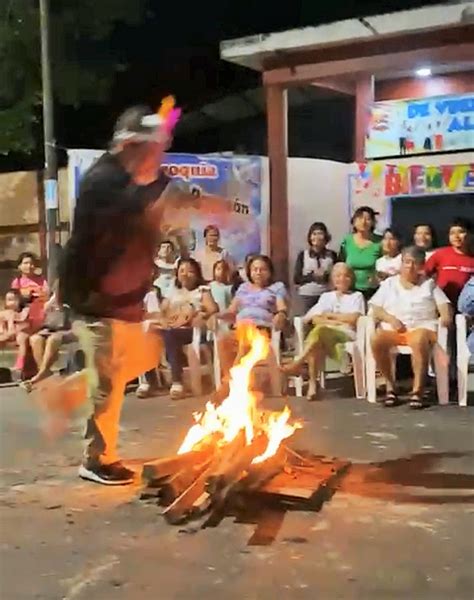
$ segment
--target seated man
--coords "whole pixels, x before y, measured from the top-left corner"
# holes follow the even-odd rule
[[[385,280],[370,301],[369,305],[373,311],[374,318],[381,322],[381,326],[375,333],[371,341],[372,348],[377,366],[386,380],[386,391],[385,406],[395,406],[398,402],[392,370],[391,350],[398,345],[408,345],[412,351],[411,357],[414,376],[413,385],[410,395],[410,407],[416,409],[425,407],[423,395],[431,349],[437,338],[437,320],[439,315],[444,326],[449,326],[452,319],[452,312],[448,298],[432,279],[427,279],[424,273],[425,254],[423,250],[414,246],[403,249],[400,274]]]
[[[471,360],[474,353],[474,276],[471,276],[467,283],[465,285],[459,297],[458,304],[458,310],[466,316],[467,321],[468,333],[467,343],[471,356]]]

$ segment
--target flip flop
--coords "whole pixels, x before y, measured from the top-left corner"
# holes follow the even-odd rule
[[[34,384],[29,380],[24,380],[19,383],[19,387],[20,387],[26,391],[27,393],[31,393],[33,389]]]
[[[384,401],[384,406],[387,407],[394,407],[398,405],[399,401],[398,397],[396,393],[392,391],[388,391],[390,392],[387,392]]]
[[[419,393],[415,392],[410,394],[410,397],[409,406],[411,409],[418,410],[422,409],[428,406],[426,402]]]

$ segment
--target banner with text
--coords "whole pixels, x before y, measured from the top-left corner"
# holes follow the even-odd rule
[[[467,149],[474,149],[474,94],[458,95],[442,96],[413,100],[399,100],[374,103],[370,109],[370,115],[366,141],[365,158],[373,158]]]
[[[386,164],[375,162],[373,163],[360,163],[355,166],[357,172],[350,175],[349,179],[350,213],[360,206],[370,206],[379,213],[378,227],[382,229],[389,226],[388,203],[386,199],[397,196],[417,196],[459,193],[474,193],[474,164],[427,165]]]
[[[262,173],[261,158],[254,156],[242,156],[222,157],[213,155],[171,154],[166,155],[163,167],[167,174],[173,181],[169,194],[176,196],[175,201],[166,204],[170,207],[164,213],[160,228],[162,238],[170,239],[184,252],[191,252],[204,245],[203,230],[208,224],[215,224],[221,230],[221,244],[232,256],[237,263],[242,264],[247,254],[265,251],[265,238],[264,233],[265,221],[262,211]],[[104,152],[95,150],[68,150],[69,198],[70,208],[72,216],[79,189],[80,181],[85,172]],[[189,203],[190,196],[196,197],[196,207]],[[212,206],[212,212],[206,209],[206,198]]]

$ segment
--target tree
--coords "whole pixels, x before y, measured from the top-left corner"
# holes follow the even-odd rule
[[[61,104],[76,107],[88,101],[97,104],[106,103],[116,72],[124,68],[120,58],[120,49],[113,46],[113,35],[120,25],[135,26],[143,19],[145,0],[51,0],[51,60],[55,100]],[[28,153],[36,149],[35,126],[41,117],[41,79],[39,11],[38,0],[0,0],[0,153],[19,152]]]

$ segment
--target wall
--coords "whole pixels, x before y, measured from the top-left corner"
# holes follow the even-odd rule
[[[21,251],[30,251],[41,257],[45,251],[44,223],[40,223],[43,219],[42,189],[42,172],[24,171],[22,172],[4,173],[0,174],[0,294],[7,288],[15,271],[14,265]],[[66,170],[62,169],[59,173],[60,218],[63,222],[69,220],[69,214],[67,198],[67,175]]]
[[[371,173],[370,179],[364,181],[359,176],[360,171],[358,163],[353,163],[349,166],[348,173],[355,176],[350,182],[348,192],[350,198],[351,212],[359,206],[366,205],[370,206],[379,213],[378,221],[380,231],[390,225],[389,199],[385,194],[385,180],[383,172],[387,165],[402,166],[420,165],[426,167],[444,165],[472,165],[474,161],[474,152],[460,152],[458,153],[440,154],[369,161],[367,167]],[[459,192],[467,192],[472,190],[459,187]],[[378,175],[374,176],[378,166]]]
[[[289,158],[288,163],[289,234],[290,273],[292,277],[294,263],[298,252],[306,247],[306,237],[310,224],[315,221],[323,221],[327,226],[333,237],[331,247],[337,250],[344,235],[348,232],[349,226],[347,179],[349,164],[325,160],[297,158]]]
[[[336,250],[349,227],[347,177],[349,165],[333,161],[301,158],[288,158],[289,237],[290,273],[292,277],[294,263],[298,251],[305,247],[307,231],[311,223],[318,220],[326,223],[333,236],[332,246]],[[0,231],[2,225],[38,224],[38,192],[37,175],[33,172],[4,174],[0,176]],[[28,249],[39,253],[39,237],[36,233],[0,235],[0,261],[15,260],[21,250]],[[263,227],[262,244],[265,252],[269,253],[268,242],[269,205],[269,173],[268,158],[262,157],[262,205]],[[65,172],[60,174],[60,209],[62,222],[69,221],[69,208],[67,198],[67,178]],[[0,286],[2,290],[11,278],[11,270],[2,269],[0,273]]]
[[[474,88],[474,71],[461,72],[443,75],[439,75],[426,78],[408,78],[377,81],[375,87],[375,101],[386,101],[402,99],[412,99],[454,94],[463,94],[472,92]]]

